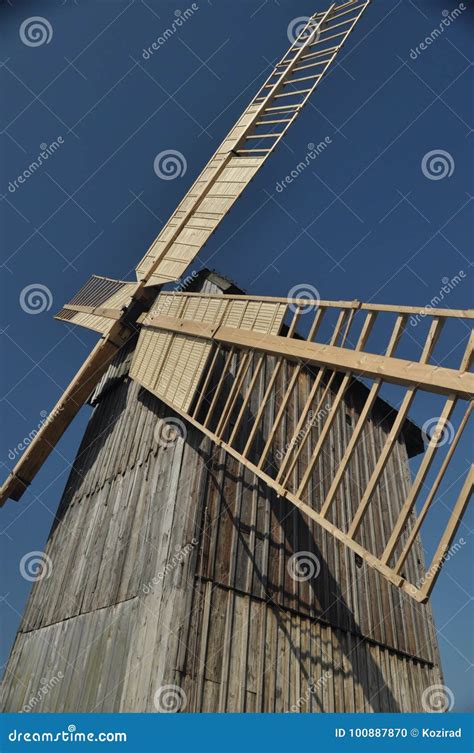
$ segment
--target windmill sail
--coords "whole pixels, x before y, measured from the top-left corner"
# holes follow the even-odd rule
[[[332,4],[327,11],[312,16],[297,39],[274,69],[243,114],[227,136],[136,268],[137,279],[147,285],[164,283],[178,279],[203,247],[224,217],[290,128],[329,69],[370,2],[348,2],[341,5]]]
[[[153,286],[176,280],[193,260],[232,205],[290,127],[330,66],[371,0],[359,3],[352,0],[341,5],[332,4],[327,11],[313,15],[299,36],[269,77],[137,267],[137,284],[129,284],[93,277],[57,315],[58,319],[90,328],[101,333],[104,338],[86,361],[0,490],[0,506],[10,497],[19,498],[101,377],[114,351],[134,333],[134,318],[151,306]],[[120,310],[121,318],[115,319]]]
[[[0,505],[9,497],[18,500],[121,348],[138,335],[129,376],[168,405],[269,486],[378,571],[393,584],[421,602],[428,598],[470,497],[474,482],[473,469],[468,472],[462,491],[442,534],[424,583],[411,582],[404,567],[473,411],[474,377],[470,371],[473,356],[474,336],[470,334],[462,362],[441,367],[430,364],[445,323],[450,319],[473,320],[474,312],[365,304],[355,301],[315,301],[235,295],[212,295],[157,292],[156,288],[181,276],[261,166],[277,146],[326,73],[370,2],[351,1],[312,16],[296,41],[280,61],[137,267],[137,282],[131,283],[93,276],[55,318],[95,330],[103,335],[0,490]],[[413,483],[387,540],[369,549],[362,534],[368,508],[384,499],[379,490],[400,435],[406,430],[408,413],[418,391],[444,396],[445,403]],[[336,501],[355,457],[374,405],[384,384],[396,384],[405,391],[398,412],[393,411],[393,426],[364,486],[341,518]],[[331,454],[331,433],[352,383],[362,377],[371,383],[362,410],[326,489],[318,479],[318,464],[323,454]],[[436,441],[452,417],[455,407],[464,400],[467,404],[438,473],[418,515],[415,506],[422,493],[430,467],[443,443]],[[429,329],[418,361],[398,358],[396,354],[409,314],[429,320]],[[391,314],[396,323],[384,327],[389,336],[386,351],[374,352],[367,346],[375,322]],[[293,435],[283,453],[274,447],[289,404],[296,406],[297,419]],[[314,381],[305,403],[299,406],[294,394],[300,372],[310,368]],[[309,306],[315,311],[306,341],[296,334],[303,307]],[[329,312],[338,315],[328,342],[320,336]],[[282,396],[271,398],[282,372],[291,373]],[[267,382],[264,394],[253,394],[263,368]],[[354,339],[355,322],[360,323],[359,335]],[[250,404],[259,405],[256,414],[249,410]],[[289,326],[284,320],[293,311]],[[314,415],[319,423],[314,433]]]
[[[474,375],[469,372],[474,354],[474,332],[469,335],[461,363],[445,367],[430,364],[446,322],[453,319],[474,320],[474,311],[432,310],[370,304],[236,296],[214,296],[198,294],[176,294],[170,298],[161,294],[150,313],[145,316],[130,375],[282,496],[315,521],[395,585],[419,601],[425,601],[430,594],[470,498],[474,482],[474,468],[468,471],[461,494],[440,537],[437,551],[422,583],[411,582],[403,566],[432,504],[472,412],[474,393]],[[432,420],[432,432],[421,465],[388,538],[377,542],[378,550],[367,549],[360,535],[369,506],[383,504],[385,498],[379,491],[399,438],[406,424],[409,410],[417,391],[444,396],[445,402],[440,417]],[[386,384],[400,385],[405,391],[387,441],[375,463],[366,487],[354,494],[347,522],[343,526],[335,509],[340,489],[354,471],[352,460],[364,438],[364,431],[379,391]],[[332,430],[354,379],[361,377],[371,382],[367,397],[340,463],[322,485],[318,475],[318,462],[323,455],[331,456]],[[282,452],[277,439],[289,405],[298,398],[297,377],[303,369],[317,367],[318,371],[306,404],[299,406],[299,418],[291,440]],[[430,322],[419,361],[408,361],[395,356],[409,315],[421,314]],[[371,352],[366,346],[377,318],[383,318],[390,335],[389,315],[396,315],[385,353]],[[446,443],[444,461],[418,516],[414,518],[416,502],[423,492],[429,468]],[[277,405],[272,405],[271,394],[282,367],[297,363],[296,369]],[[306,340],[294,336],[297,320],[310,303],[315,315]],[[338,316],[330,342],[316,342],[323,318],[336,309]],[[263,397],[254,394],[258,374],[267,357],[275,359],[269,366],[268,387]],[[457,427],[450,423],[457,402],[467,403]],[[183,389],[166,372],[172,363],[181,370]],[[292,323],[285,335],[280,325],[289,308],[293,313]],[[236,320],[236,312],[248,317],[245,326]],[[309,438],[316,430],[316,440],[308,453]],[[255,415],[248,409],[251,403],[260,405]],[[359,326],[357,338],[349,334]],[[194,349],[200,358],[189,358]],[[178,349],[171,359],[168,355],[173,348]],[[448,431],[450,442],[443,441]]]
[[[55,318],[59,320],[84,327],[104,334],[109,331],[113,323],[121,318],[125,309],[130,303],[133,295],[138,287],[137,283],[124,282],[94,275],[58,313]]]

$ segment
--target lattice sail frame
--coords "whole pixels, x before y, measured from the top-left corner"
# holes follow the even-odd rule
[[[130,375],[266,483],[405,592],[420,602],[428,600],[468,503],[474,485],[474,470],[471,466],[429,568],[419,583],[409,583],[402,570],[432,505],[472,411],[474,392],[474,375],[469,372],[474,354],[474,334],[471,330],[462,362],[456,369],[430,364],[445,322],[452,318],[474,320],[474,311],[431,309],[429,315],[421,309],[350,302],[313,301],[314,315],[307,339],[295,337],[298,320],[311,302],[294,299],[176,293],[159,297],[151,311],[142,317],[142,327]],[[447,398],[408,494],[389,537],[379,543],[379,552],[369,551],[357,539],[369,506],[374,504],[385,470],[408,417],[408,412],[418,391],[439,394]],[[397,384],[406,389],[385,444],[345,531],[331,519],[338,493],[384,383]],[[308,491],[312,488],[318,461],[329,447],[331,429],[353,378],[360,377],[371,380],[367,398],[324,497],[316,500]],[[300,371],[309,366],[318,367],[308,399],[301,410],[293,437],[281,459],[271,451],[288,403],[293,397]],[[421,315],[429,320],[428,332],[418,362],[395,357],[409,316]],[[435,478],[418,515],[415,506],[424,488],[428,471],[444,443],[439,440],[459,401],[466,401],[466,408]],[[287,360],[297,365],[266,431],[265,446],[252,461],[248,458],[257,441],[278,375]],[[369,353],[365,348],[377,318],[397,314],[384,354]],[[273,371],[256,415],[246,416],[266,355],[276,358]],[[166,354],[177,348],[176,366],[186,387],[184,394],[175,385],[175,401],[169,389],[169,374],[161,381],[166,365]],[[305,449],[312,425],[309,415],[318,415],[325,400],[332,404],[319,423],[317,439],[308,459]],[[339,314],[328,344],[316,342],[326,312],[336,309]],[[282,335],[282,321],[289,308],[294,312],[286,334]],[[235,322],[237,306],[242,315],[253,310],[244,327]],[[361,329],[355,342],[351,342],[350,333],[357,319]],[[245,435],[245,447],[236,444],[241,430]],[[187,357],[194,347],[201,358]],[[323,396],[313,405],[319,389],[323,389]],[[214,380],[212,395],[207,391]],[[265,312],[259,322],[259,310]],[[235,355],[239,366],[232,364]]]
[[[136,268],[137,279],[147,285],[162,284],[179,278],[199,252],[246,187],[278,145],[298,116],[328,71],[368,6],[371,0],[352,0],[341,5],[332,4],[327,10],[313,15],[288,51],[275,67],[237,123],[231,130]]]

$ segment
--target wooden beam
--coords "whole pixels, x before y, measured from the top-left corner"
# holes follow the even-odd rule
[[[302,497],[313,472],[322,449],[331,429],[341,403],[352,378],[352,374],[348,373],[343,378],[326,419],[321,430],[314,448],[312,452],[310,460],[303,476],[302,480],[296,493],[298,497]],[[369,312],[366,317],[355,351],[360,351],[364,348],[369,337],[375,322],[376,312]]]
[[[400,573],[411,548],[429,511],[436,494],[443,479],[447,468],[465,428],[472,412],[474,404],[470,402],[455,435],[431,488],[420,512],[410,532],[402,552],[394,568],[397,573]]]
[[[393,555],[398,544],[402,533],[407,525],[410,515],[415,505],[424,482],[439,447],[439,438],[450,419],[457,402],[457,396],[453,393],[446,402],[433,435],[406,500],[401,509],[391,535],[381,559],[384,563],[388,563]],[[474,340],[472,332],[460,368],[461,372],[466,372],[472,362]]]
[[[468,504],[474,488],[474,465],[471,465],[460,494],[444,532],[429,568],[426,573],[424,583],[421,589],[420,589],[425,598],[429,598],[432,591],[441,571],[446,555],[449,550],[465,510]]]
[[[398,437],[408,416],[408,412],[415,397],[418,384],[415,381],[415,386],[411,386],[406,392],[382,451],[378,459],[371,477],[363,494],[349,529],[348,535],[353,538],[358,531],[376,488],[381,478]],[[444,321],[435,317],[428,333],[421,358],[421,364],[426,368],[442,328]]]
[[[286,454],[277,476],[277,480],[286,487],[288,480],[291,475],[301,453],[310,434],[310,427],[307,420],[313,401],[322,382],[328,370],[325,368],[321,368],[315,378],[304,407],[299,419],[293,435],[289,443],[289,448]],[[341,310],[329,343],[336,346],[345,324],[344,334],[341,343],[342,347],[347,337],[354,318],[354,310],[351,310],[348,314],[347,310]],[[333,371],[326,385],[321,398],[314,413],[318,415],[329,391],[335,375]],[[296,447],[296,440],[300,435],[303,430],[303,436]]]
[[[258,467],[262,468],[268,453],[272,445],[275,434],[280,424],[286,409],[289,400],[292,394],[303,366],[299,363],[294,370],[290,383],[283,398],[278,412],[275,418],[264,449],[258,463]],[[319,308],[314,319],[307,338],[308,341],[313,341],[321,325],[324,314],[327,310]]]
[[[384,380],[378,378],[372,385],[366,401],[350,439],[329,490],[323,505],[320,510],[321,515],[326,516],[332,504],[345,472],[351,459],[358,441],[361,436],[369,416],[375,403]],[[400,315],[397,319],[386,352],[386,356],[391,357],[395,352],[404,330],[406,322],[406,315]]]
[[[419,316],[429,321],[432,317],[474,319],[474,309],[453,309],[431,308],[427,311],[426,307],[364,303],[358,301],[306,299],[269,296],[265,297],[248,295],[226,294],[226,299],[233,300],[268,302],[291,304],[311,305],[337,309],[352,308],[369,311],[377,311],[383,313],[392,313]],[[222,296],[219,294],[213,294],[174,292],[173,296],[179,296],[203,298],[215,298]]]
[[[261,402],[251,431],[243,451],[243,457],[247,456],[253,443],[261,419],[279,373],[284,361],[283,357],[279,357],[276,363],[271,377],[263,398]],[[281,337],[278,339],[285,340],[291,338],[295,331],[301,314],[301,310],[299,306],[295,310],[286,338]]]
[[[113,325],[110,333],[104,338],[100,340],[65,390],[23,455],[3,485],[0,490],[0,507],[9,497],[15,500],[19,499],[63,434],[105,372],[119,349],[135,334],[135,330],[127,328],[119,322]]]
[[[435,393],[449,395],[454,392],[462,399],[470,399],[474,392],[474,375],[456,370],[429,365],[425,363],[367,353],[360,353],[341,347],[311,343],[302,340],[241,330],[225,326],[215,327],[202,323],[181,320],[169,317],[158,316],[152,320],[152,326],[159,329],[200,337],[241,348],[251,348],[268,355],[287,358],[294,361],[301,360],[307,364],[322,367],[326,366],[336,371],[345,372],[353,372],[374,379],[381,378],[387,381],[409,387],[415,385],[419,388]]]
[[[76,305],[68,304],[63,306],[63,310],[73,311],[73,312],[90,314],[93,315],[114,320],[120,319],[122,315],[122,310],[112,309],[101,307],[95,307]]]

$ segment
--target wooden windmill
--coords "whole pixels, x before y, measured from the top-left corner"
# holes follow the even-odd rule
[[[470,417],[474,380],[470,370],[474,344],[471,332],[461,364],[444,367],[430,364],[445,323],[453,318],[473,320],[474,312],[295,298],[250,297],[214,276],[181,292],[161,289],[182,276],[247,185],[280,142],[329,69],[370,2],[353,0],[313,15],[216,152],[136,268],[136,283],[93,276],[56,318],[100,332],[99,341],[0,490],[0,502],[20,498],[82,405],[88,400],[97,406],[78,454],[46,549],[53,566],[51,576],[35,584],[8,666],[3,695],[6,710],[22,709],[39,679],[64,663],[64,671],[81,656],[80,684],[73,678],[43,699],[36,710],[153,710],[159,688],[179,688],[188,710],[422,710],[424,692],[441,679],[429,605],[425,605],[453,541],[474,484],[472,466],[440,538],[431,565],[425,569],[418,536]],[[409,479],[408,458],[424,449],[419,430],[407,418],[419,390],[447,397],[414,480]],[[421,356],[414,362],[396,356],[410,316],[421,316],[430,322]],[[388,406],[379,394],[386,382],[405,389],[398,412]],[[444,445],[444,459],[417,515],[416,508],[432,464]],[[382,352],[371,351],[370,336],[379,321],[385,322],[386,342]],[[331,676],[305,696],[305,685],[327,665]],[[181,552],[191,541],[190,555],[175,569],[167,567],[173,550]],[[160,427],[169,427],[170,420],[182,435],[164,442]],[[456,405],[468,401],[457,429],[450,422]],[[305,339],[296,330],[308,310],[309,329]],[[453,432],[448,445],[439,440],[448,424]]]

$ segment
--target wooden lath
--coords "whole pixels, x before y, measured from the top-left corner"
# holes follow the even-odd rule
[[[125,282],[104,277],[93,275],[68,303],[55,315],[55,319],[81,326],[105,334],[110,330],[113,322],[121,318],[125,309],[131,301],[133,295],[137,288],[137,283]]]
[[[312,16],[301,33],[264,83],[236,124],[231,130],[137,267],[137,279],[147,285],[160,284],[175,280],[182,274],[199,252],[246,187],[283,138],[329,69],[370,2],[365,0],[337,5],[333,3],[326,11]],[[299,73],[306,68],[304,61],[315,57],[319,60],[313,72]]]
[[[232,325],[221,316],[195,318],[191,313],[210,305],[213,296],[177,294],[168,308],[142,318],[146,331],[155,331],[155,337],[179,337],[181,344],[207,343],[206,367],[193,382],[193,392],[186,395],[186,404],[172,401],[169,394],[154,388],[156,394],[245,466],[397,586],[420,602],[428,599],[472,492],[472,470],[469,475],[444,531],[440,532],[439,546],[430,567],[418,583],[410,583],[404,572],[404,563],[411,552],[470,417],[474,392],[474,376],[470,371],[474,349],[474,338],[471,332],[461,364],[432,365],[445,322],[451,319],[473,320],[474,311],[427,310],[353,302],[314,301],[313,317],[306,340],[297,336],[296,328],[303,309],[307,312],[308,300],[225,296],[227,306],[258,301],[291,308],[293,316],[285,335]],[[388,503],[382,492],[385,474],[400,435],[405,431],[409,409],[418,391],[444,395],[446,401],[418,471],[386,541],[377,541],[377,552],[365,549],[363,531],[366,514],[370,506]],[[375,404],[385,384],[395,384],[405,389],[398,412],[394,411],[390,432],[359,499],[354,499],[351,516],[344,528],[336,524],[339,489],[351,471],[351,461],[358,450]],[[347,393],[360,377],[372,382],[340,462],[327,482],[327,492],[315,499],[314,489],[318,489],[318,460],[330,450],[332,428]],[[275,451],[286,407],[294,395],[300,371],[317,366],[307,403],[301,407],[292,439],[283,453]],[[447,449],[437,476],[417,516],[415,508],[435,456],[444,452],[438,436],[452,417],[456,403],[468,401],[463,415]],[[421,313],[428,321],[428,329],[418,361],[410,361],[394,356],[406,333],[407,316]],[[367,350],[373,324],[389,314],[397,314],[391,330],[387,328],[388,345],[382,355]],[[255,403],[255,387],[265,359],[272,364],[265,394],[258,399],[258,410],[251,416],[248,406]],[[273,409],[271,397],[281,368],[293,362],[293,372],[277,406]],[[319,342],[322,320],[331,308],[339,312],[328,342]],[[309,453],[301,450],[310,435],[317,434]],[[350,335],[357,321],[360,326],[357,338]],[[136,370],[131,376],[149,388]]]

